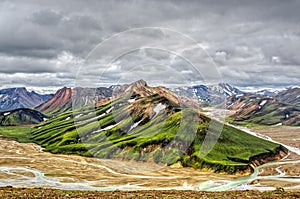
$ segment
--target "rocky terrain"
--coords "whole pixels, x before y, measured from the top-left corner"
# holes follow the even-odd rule
[[[276,199],[289,198],[300,198],[300,193],[295,191],[285,191],[279,188],[277,190],[273,191],[262,192],[258,191],[239,191],[217,192],[209,192],[187,191],[177,191],[173,190],[165,191],[156,191],[152,190],[144,191],[108,191],[104,192],[96,191],[67,191],[51,189],[35,188],[29,188],[25,189],[21,188],[2,188],[0,191],[0,197],[3,198],[12,198],[10,199],[19,198],[29,199],[34,198],[74,198],[91,199],[95,198],[102,199],[110,198],[134,199],[143,198],[156,199],[165,198],[163,199],[188,198],[192,198],[196,199],[201,198],[234,198],[238,199],[253,198],[272,198]]]

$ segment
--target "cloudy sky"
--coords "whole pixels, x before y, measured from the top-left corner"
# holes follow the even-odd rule
[[[166,84],[198,83],[204,80],[210,82],[210,71],[200,66],[200,74],[197,73],[191,60],[202,60],[202,64],[219,72],[219,80],[215,78],[214,81],[223,81],[238,86],[266,87],[296,85],[300,85],[300,13],[300,0],[250,0],[246,1],[236,0],[161,1],[135,0],[128,1],[100,0],[95,1],[55,0],[50,1],[32,0],[23,1],[1,0],[0,7],[0,88],[19,86],[24,86],[45,91],[55,89],[64,86],[75,86],[78,76],[92,84],[90,86],[111,84],[137,80],[142,78],[155,84],[160,80]],[[162,27],[161,31],[148,29],[135,33],[122,35],[117,39],[111,36],[121,32],[144,27]],[[91,60],[95,61],[92,67],[85,67],[86,63]],[[193,40],[194,44],[184,40],[183,35]],[[195,43],[203,48],[201,52],[195,48]],[[105,41],[110,44],[104,47],[100,44]],[[159,44],[149,48],[153,43]]]

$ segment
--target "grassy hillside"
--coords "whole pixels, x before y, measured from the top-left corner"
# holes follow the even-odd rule
[[[232,127],[225,125],[217,142],[207,156],[202,158],[199,153],[204,139],[208,131],[211,119],[203,115],[199,115],[198,111],[194,109],[182,109],[164,96],[156,94],[150,96],[137,98],[134,102],[128,103],[121,99],[106,104],[96,108],[85,108],[74,112],[70,111],[63,113],[52,119],[36,126],[31,134],[31,139],[53,153],[58,153],[77,154],[87,156],[94,156],[100,158],[116,158],[129,160],[146,161],[152,161],[159,163],[173,164],[179,161],[185,166],[197,168],[207,168],[218,172],[225,171],[229,173],[234,173],[250,169],[249,164],[254,161],[264,162],[260,160],[268,156],[272,159],[283,149],[280,145],[255,137]],[[165,109],[158,111],[154,109],[163,105]],[[219,133],[214,129],[209,133],[216,134]],[[191,129],[197,129],[194,133]],[[180,127],[180,133],[178,133]]]
[[[13,138],[17,140],[19,142],[32,142],[32,140],[30,138],[31,126],[19,126],[17,127],[0,127],[0,135],[6,138]]]
[[[0,113],[0,126],[16,126],[33,124],[37,124],[43,121],[48,118],[48,117],[41,113],[35,110],[24,108],[20,108],[22,109],[17,109],[9,111],[1,112]]]

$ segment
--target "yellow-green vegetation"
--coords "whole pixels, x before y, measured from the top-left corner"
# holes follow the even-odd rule
[[[282,146],[253,136],[230,126],[224,125],[217,142],[209,153],[205,157],[201,157],[200,150],[206,135],[209,132],[218,136],[218,129],[209,130],[211,119],[201,114],[198,110],[192,109],[182,109],[169,101],[165,98],[157,95],[138,99],[128,107],[121,99],[96,108],[87,107],[82,110],[70,111],[61,114],[54,118],[36,126],[31,133],[31,139],[38,144],[44,147],[48,151],[55,153],[77,154],[85,156],[94,156],[100,158],[115,158],[140,161],[153,161],[157,163],[173,164],[179,161],[185,166],[197,168],[207,168],[217,172],[222,172],[235,173],[244,170],[249,169],[249,163],[256,158],[263,156],[275,156],[279,150],[285,150]],[[160,103],[166,104],[166,109],[154,117],[149,112],[149,107],[156,105]],[[214,124],[223,125],[214,120]],[[190,122],[197,118],[197,123]],[[132,129],[134,123],[139,125]],[[189,119],[183,120],[183,115]],[[196,129],[195,133],[191,129]]]
[[[13,138],[17,140],[19,142],[33,142],[30,139],[31,126],[20,126],[16,127],[0,127],[0,135],[6,138]]]

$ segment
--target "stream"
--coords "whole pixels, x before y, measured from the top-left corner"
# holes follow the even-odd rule
[[[90,181],[86,180],[82,182],[73,182],[69,183],[65,182],[61,182],[58,178],[46,176],[43,172],[35,169],[24,167],[5,166],[1,166],[0,171],[8,175],[16,177],[17,178],[9,178],[0,180],[0,186],[9,186],[7,185],[18,187],[48,187],[60,189],[65,190],[99,190],[103,191],[124,190],[144,190],[149,188],[138,185],[130,184],[118,185],[114,185],[106,187],[99,187],[93,185],[99,181]],[[248,176],[244,176],[231,180],[208,180],[199,184],[191,185],[185,183],[181,186],[165,188],[155,187],[150,189],[161,190],[161,189],[168,190],[186,190],[217,191],[236,190],[257,189],[262,191],[267,190],[272,190],[275,189],[271,187],[267,187],[256,185],[249,185],[249,183],[255,180],[260,179],[264,179],[278,181],[286,181],[295,183],[299,184],[293,187],[289,187],[289,189],[300,189],[300,176],[293,176],[287,177],[282,174],[270,176],[258,176],[260,170],[265,167],[272,165],[276,165],[291,164],[300,163],[300,160],[294,160],[296,161],[278,162],[271,162],[260,166],[256,168],[252,174]],[[145,178],[145,176],[134,176],[137,177]],[[28,176],[29,172],[32,176]],[[171,180],[176,180],[176,176],[175,178]],[[21,174],[26,173],[28,174]]]

